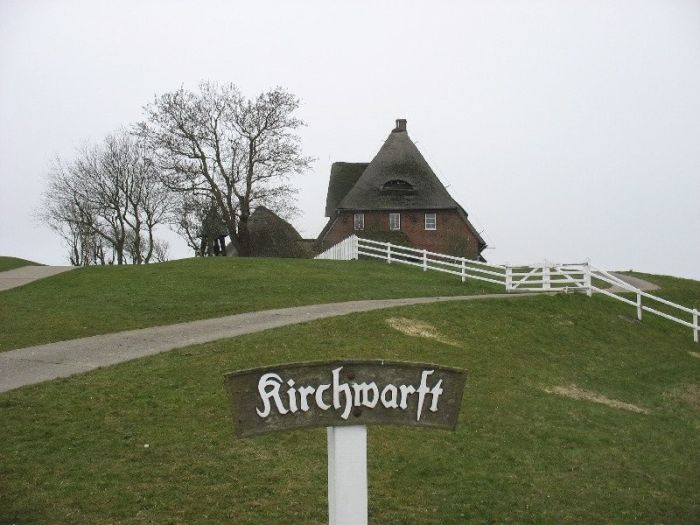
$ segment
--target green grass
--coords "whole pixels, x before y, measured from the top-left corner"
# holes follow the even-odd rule
[[[469,376],[457,432],[371,426],[369,433],[369,510],[371,523],[698,523],[700,519],[700,363],[689,331],[657,317],[636,322],[633,308],[598,295],[591,299],[579,294],[405,307],[318,321],[183,349],[0,395],[3,435],[0,441],[0,523],[324,523],[326,519],[326,446],[324,429],[305,430],[235,441],[223,386],[223,374],[231,370],[294,361],[342,358],[377,358],[431,362],[467,368]],[[649,409],[647,415],[545,393],[545,387],[573,385]],[[402,334],[388,327],[385,319],[398,316],[430,323],[456,346]],[[700,299],[700,283],[691,282],[688,297]]]
[[[42,264],[31,261],[19,258],[4,256],[0,256],[0,272],[6,271],[26,266],[39,266]]]
[[[218,258],[180,260],[163,264],[136,266],[106,266],[82,268],[0,293],[0,351],[32,345],[104,333],[180,322],[272,308],[362,299],[471,294],[489,292],[503,292],[502,288],[485,283],[469,282],[463,285],[459,278],[435,272],[422,272],[414,268],[397,264],[389,265],[374,261],[320,261],[296,259]]]
[[[696,308],[700,309],[700,296],[695,292],[697,281],[681,278],[669,276],[648,274],[637,272],[624,272],[630,275],[655,283],[662,288],[659,290],[649,292],[649,293],[669,300],[690,308]]]

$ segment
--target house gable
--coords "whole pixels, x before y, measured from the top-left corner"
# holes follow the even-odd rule
[[[336,162],[332,164],[326,202],[326,217],[332,217],[341,201],[353,187],[367,167],[370,163],[358,163]]]
[[[327,248],[353,233],[364,232],[368,235],[391,231],[390,214],[401,213],[401,230],[411,244],[418,247],[477,259],[487,244],[468,219],[467,213],[451,196],[408,135],[405,120],[400,119],[370,164],[358,163],[333,163],[326,204],[326,216],[330,218],[318,238],[321,249]],[[425,227],[425,214],[430,214],[437,217],[437,227]],[[352,215],[362,213],[360,226],[356,226]]]

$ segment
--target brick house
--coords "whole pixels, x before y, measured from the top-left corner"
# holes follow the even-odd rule
[[[353,234],[364,237],[393,242],[431,251],[482,260],[481,253],[486,247],[486,243],[470,222],[467,213],[450,195],[409,137],[406,128],[406,120],[400,119],[371,163],[353,163],[337,162],[332,165],[326,203],[326,216],[329,220],[317,239],[322,251]]]

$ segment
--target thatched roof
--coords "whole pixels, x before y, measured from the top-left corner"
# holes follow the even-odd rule
[[[339,203],[356,183],[364,171],[367,167],[369,163],[358,163],[336,162],[332,164],[326,203],[326,217],[330,217],[334,215]]]
[[[449,194],[408,135],[404,120],[399,120],[382,147],[351,189],[346,194],[335,208],[342,210],[363,210],[456,209],[460,206]],[[333,204],[329,194],[326,211],[328,216],[328,204]]]
[[[248,229],[250,237],[250,255],[258,257],[292,257],[301,258],[310,256],[309,251],[301,236],[293,226],[270,210],[260,205],[250,216],[248,222]]]
[[[452,198],[408,135],[406,128],[406,119],[397,119],[395,127],[370,164],[337,162],[332,165],[326,204],[326,216],[331,218],[319,235],[319,239],[323,239],[334,223],[334,218],[339,211],[357,211],[446,210],[456,210],[478,240],[480,252],[487,244],[469,220],[466,211]]]

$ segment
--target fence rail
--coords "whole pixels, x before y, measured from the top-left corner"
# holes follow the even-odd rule
[[[357,259],[361,256],[383,260],[390,264],[404,264],[418,267],[425,271],[429,270],[442,272],[460,277],[463,282],[474,279],[503,286],[508,293],[525,292],[584,292],[590,297],[594,291],[637,308],[637,318],[641,321],[643,312],[648,312],[692,329],[694,341],[698,343],[700,339],[699,313],[697,309],[685,307],[639,289],[605,270],[592,266],[589,262],[560,264],[548,261],[530,265],[497,265],[469,259],[362,238],[352,235],[317,256],[316,259],[348,260]],[[678,315],[689,314],[690,321],[643,303],[643,299],[665,305]],[[611,288],[602,288],[593,284],[593,280],[611,285]],[[634,294],[634,300],[620,294]]]

